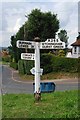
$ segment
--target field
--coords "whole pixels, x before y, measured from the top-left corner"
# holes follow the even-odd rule
[[[51,93],[43,93],[41,96],[41,101],[36,103],[34,100],[34,98],[33,94],[7,94],[2,96],[2,114],[3,118],[80,118],[79,107],[79,98],[77,89],[72,91],[57,92]]]

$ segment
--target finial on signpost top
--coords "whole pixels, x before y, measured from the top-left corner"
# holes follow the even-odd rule
[[[40,42],[41,41],[39,37],[35,37],[34,40],[36,42]]]

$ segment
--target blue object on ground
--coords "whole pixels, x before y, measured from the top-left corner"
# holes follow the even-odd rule
[[[55,86],[54,82],[41,82],[40,85],[40,92],[43,93],[50,92],[54,92],[55,90]],[[33,92],[35,89],[35,83],[33,83]]]

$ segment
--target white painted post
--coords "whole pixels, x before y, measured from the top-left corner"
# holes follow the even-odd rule
[[[35,96],[35,100],[37,100],[37,101],[41,99],[40,86],[40,38],[37,37],[33,40],[35,40],[35,91],[34,92]]]
[[[37,91],[37,94],[40,90],[40,55],[39,42],[35,42],[35,94]]]

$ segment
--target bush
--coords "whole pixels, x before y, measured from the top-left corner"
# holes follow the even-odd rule
[[[52,63],[52,55],[50,54],[42,54],[41,57],[41,68],[43,68],[43,74],[49,73],[52,72],[53,68]]]
[[[52,54],[43,54],[41,58],[41,66],[43,69],[45,75],[45,73],[56,72],[77,72],[78,70],[78,59],[74,58],[75,59],[71,58],[68,58],[55,56]]]
[[[10,56],[4,56],[3,58],[2,56],[2,61],[6,62],[10,62]]]
[[[78,77],[80,80],[80,58],[78,58]]]
[[[10,67],[15,68],[13,69],[18,70],[18,64],[14,62],[10,62]]]
[[[78,70],[78,59],[74,58],[68,58],[55,56],[52,54],[41,54],[41,65],[40,65],[42,69],[43,67],[43,74],[49,73],[52,72],[77,72]],[[19,60],[18,65],[18,69],[20,74],[31,74],[30,69],[32,69],[34,64],[34,61],[31,61]]]
[[[30,69],[32,69],[33,65],[33,61],[31,61],[19,60],[18,63],[18,69],[20,74],[31,74]]]
[[[53,59],[53,72],[63,71],[66,72],[77,72],[78,70],[78,59],[69,58],[61,57],[55,57],[51,58]]]
[[[24,60],[19,60],[18,63],[18,69],[20,74],[25,74],[26,72],[25,71]]]

